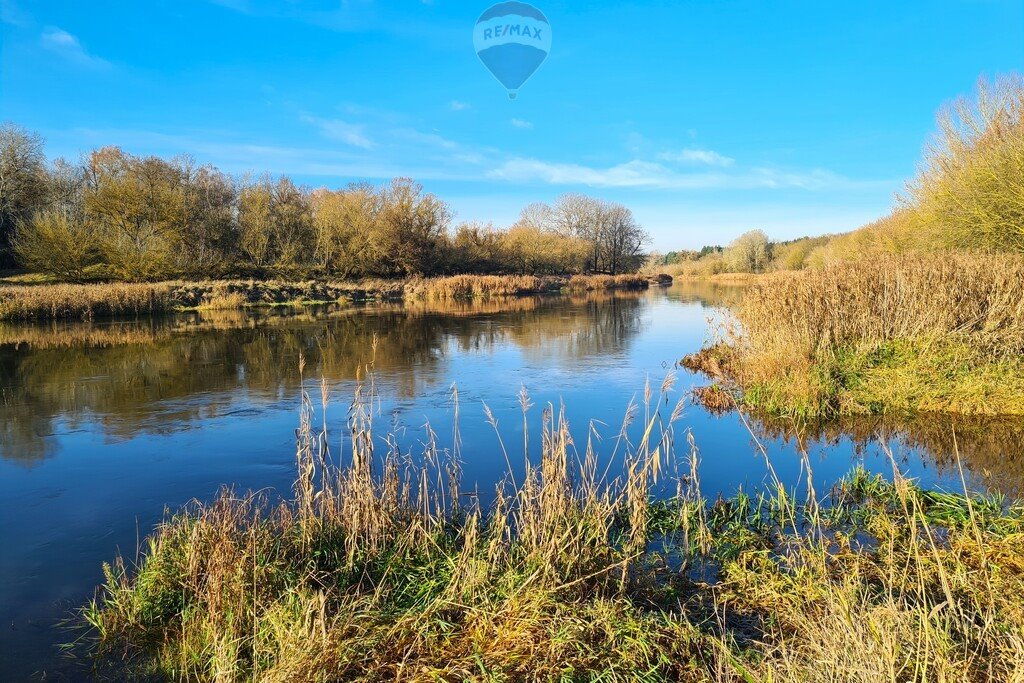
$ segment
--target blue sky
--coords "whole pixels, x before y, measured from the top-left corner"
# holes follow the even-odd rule
[[[1024,2],[1017,0],[842,2],[732,2],[721,0],[637,3],[536,0],[551,23],[552,47],[547,60],[512,102],[474,54],[472,26],[489,3],[440,0],[264,0],[60,2],[1,0],[0,116],[43,133],[49,155],[73,158],[99,145],[117,144],[137,154],[187,154],[236,174],[248,171],[285,173],[310,186],[341,186],[352,180],[411,175],[452,204],[459,220],[513,221],[524,204],[576,190],[622,202],[631,207],[662,250],[726,242],[747,229],[761,228],[777,239],[851,229],[885,213],[917,165],[940,103],[971,89],[979,76],[1024,69]]]

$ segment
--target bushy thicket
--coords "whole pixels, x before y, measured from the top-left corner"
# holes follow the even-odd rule
[[[398,178],[379,186],[359,182],[338,190],[301,188],[286,176],[236,179],[209,165],[200,166],[186,156],[168,159],[134,156],[114,146],[93,151],[77,166],[59,160],[47,166],[39,136],[11,124],[0,126],[0,247],[7,262],[69,282],[99,279],[133,281],[226,276],[275,277],[389,278],[460,273],[537,274],[618,273],[635,271],[642,261],[641,250],[648,238],[627,207],[576,194],[562,196],[554,205],[529,205],[516,225],[504,230],[489,224],[452,225],[453,213],[448,204],[409,178]]]

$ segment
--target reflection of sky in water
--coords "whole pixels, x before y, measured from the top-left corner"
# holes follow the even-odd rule
[[[529,422],[531,441],[538,442],[542,406],[563,403],[581,453],[591,419],[609,452],[630,398],[642,399],[645,377],[656,390],[679,357],[700,347],[707,334],[708,299],[731,295],[678,285],[668,290],[616,297],[524,300],[511,312],[474,311],[471,307],[332,311],[323,315],[243,314],[196,315],[146,322],[0,329],[0,526],[4,551],[0,556],[0,672],[16,679],[46,667],[55,658],[50,645],[68,638],[50,627],[54,619],[88,598],[101,577],[100,566],[120,550],[132,558],[137,543],[163,515],[195,497],[210,498],[221,485],[288,492],[292,483],[300,352],[306,359],[306,389],[318,404],[320,375],[327,377],[334,397],[327,419],[338,444],[357,369],[369,362],[373,337],[378,339],[375,367],[382,408],[376,427],[384,429],[394,420],[405,426],[403,444],[415,450],[428,420],[445,446],[451,441],[451,385],[459,387],[464,490],[478,485],[485,494],[506,468],[493,430],[484,419],[483,402],[492,409],[515,467],[522,470],[522,419],[517,393],[525,385],[533,404]],[[714,416],[690,404],[677,426],[677,443],[685,450],[685,429],[691,429],[701,454],[701,477],[706,496],[758,487],[766,480],[766,466],[737,414]],[[861,460],[875,471],[891,472],[891,465],[878,447],[827,429],[807,449],[821,491]],[[1019,456],[999,454],[1001,430],[982,426],[970,455],[978,470],[1003,467],[992,476],[1005,485],[1020,478]],[[893,438],[889,440],[902,469],[930,484],[955,485],[957,473]],[[805,475],[796,443],[757,425],[779,477],[802,488]],[[942,451],[945,431],[941,427],[907,440]],[[702,380],[681,369],[666,415],[679,395]],[[877,429],[870,424],[851,431],[869,438]],[[1019,431],[1003,441],[1020,443]]]

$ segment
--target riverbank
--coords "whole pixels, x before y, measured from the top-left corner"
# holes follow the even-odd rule
[[[516,297],[550,293],[646,289],[651,283],[670,284],[672,279],[659,276],[651,278],[636,275],[525,276],[458,275],[449,277],[399,280],[335,281],[308,281],[298,282],[246,280],[189,282],[179,281],[151,283],[61,284],[12,285],[0,287],[0,320],[27,320],[92,319],[104,317],[131,316],[191,309],[233,309],[255,306],[295,305],[373,301],[432,300],[472,298]]]
[[[718,403],[736,402],[772,415],[811,418],[856,414],[934,412],[997,415],[1024,415],[1024,258],[1018,256],[945,252],[882,258],[805,271],[764,275],[753,281],[733,311],[734,319],[715,342],[682,362],[687,368],[704,372],[716,381],[718,389],[705,394]]]
[[[110,564],[99,598],[83,611],[94,653],[138,674],[202,680],[483,680],[779,681],[1016,680],[1024,671],[1024,508],[995,497],[925,491],[897,475],[892,483],[855,469],[824,502],[812,496],[799,503],[781,484],[711,502],[701,493],[698,451],[676,456],[672,427],[680,412],[655,394],[646,404],[643,441],[626,452],[623,478],[604,481],[592,452],[578,462],[563,418],[544,411],[542,450],[518,482],[511,474],[486,511],[460,495],[458,431],[449,450],[430,439],[423,459],[373,452],[373,444],[392,443],[373,431],[372,383],[357,390],[348,427],[352,439],[343,466],[332,466],[327,429],[316,424],[320,410],[306,401],[297,438],[295,497],[279,505],[258,494],[225,494],[208,506],[192,506],[161,525],[146,544],[138,567]],[[657,502],[651,495],[677,465],[684,474],[671,497]]]

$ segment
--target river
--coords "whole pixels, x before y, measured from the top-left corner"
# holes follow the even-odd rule
[[[441,435],[452,433],[452,388],[457,386],[464,485],[487,492],[507,469],[493,427],[486,421],[484,404],[492,410],[506,444],[522,438],[521,387],[529,393],[536,430],[543,405],[562,406],[581,444],[589,433],[602,436],[599,448],[610,447],[630,400],[642,400],[648,378],[656,391],[669,372],[677,377],[672,400],[707,382],[676,365],[682,355],[697,350],[712,335],[720,304],[739,294],[734,289],[681,283],[640,293],[575,297],[552,296],[494,303],[194,312],[143,320],[0,326],[0,680],[88,678],[87,666],[61,655],[57,648],[77,636],[60,624],[91,596],[102,577],[102,563],[121,553],[131,561],[145,535],[167,514],[194,498],[211,499],[222,486],[289,493],[294,473],[294,436],[300,404],[300,355],[304,360],[304,387],[318,403],[322,377],[333,395],[327,419],[340,436],[354,385],[370,365],[379,399],[379,423],[395,426],[410,449],[424,437],[427,422]],[[864,418],[796,433],[734,412],[716,415],[689,401],[676,429],[691,432],[700,452],[702,486],[707,497],[763,486],[768,470],[756,442],[762,442],[778,476],[796,489],[807,485],[803,449],[822,493],[856,463],[890,475],[894,463],[927,486],[961,487],[957,451],[968,486],[1016,493],[1024,477],[1024,427],[998,420],[931,418],[903,422]]]

